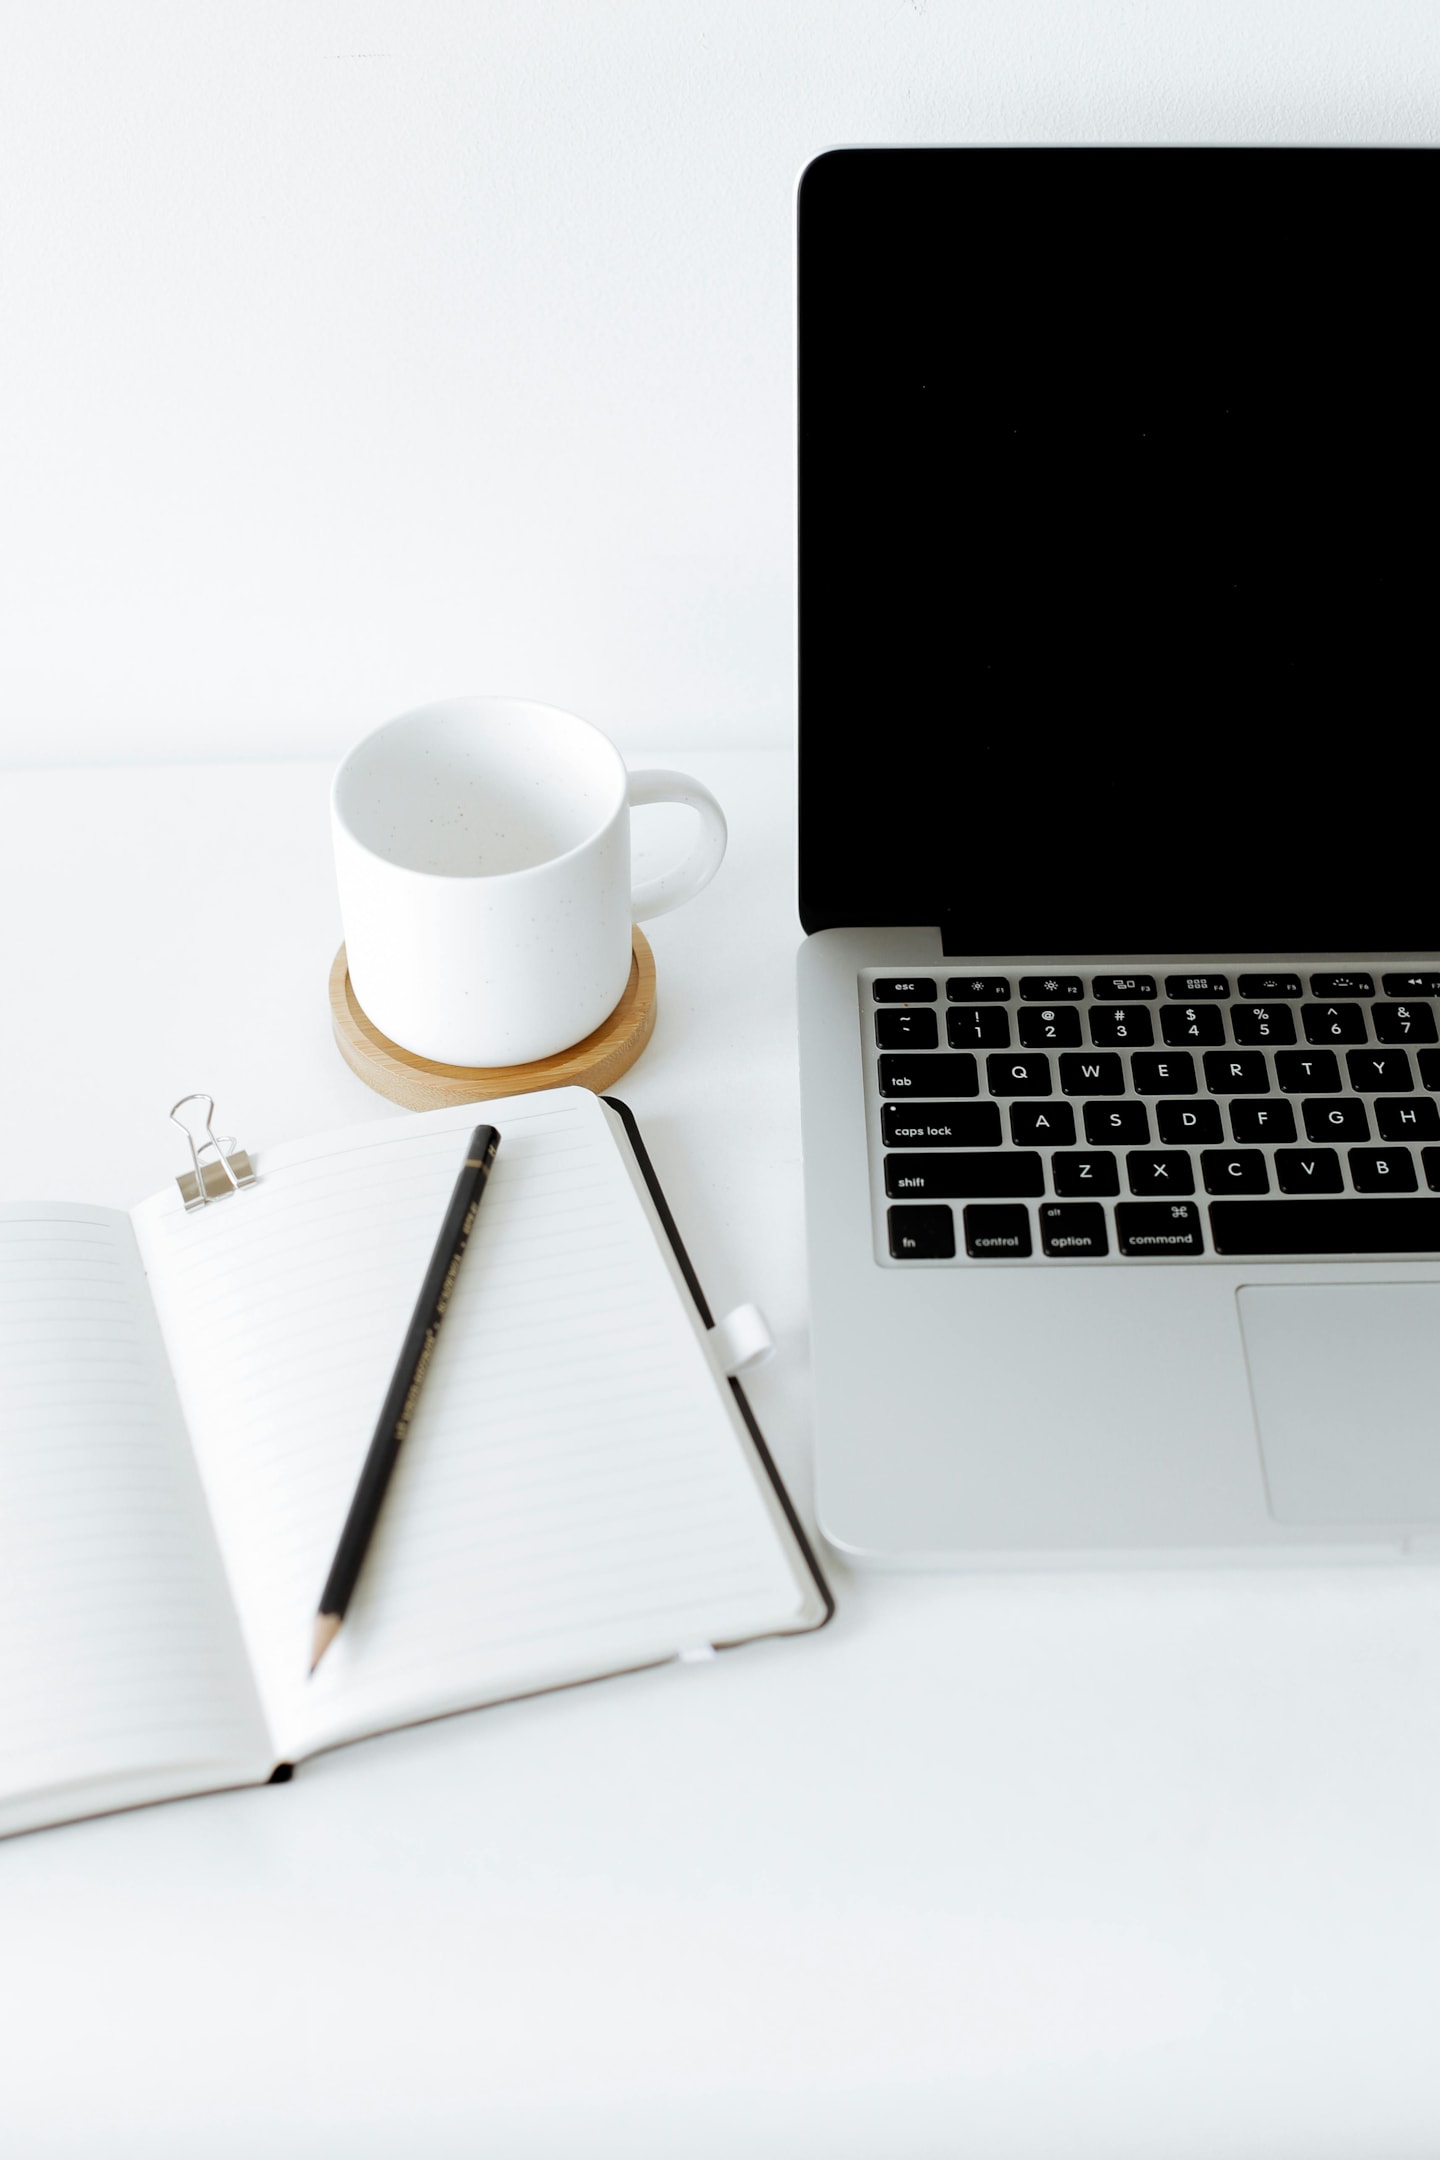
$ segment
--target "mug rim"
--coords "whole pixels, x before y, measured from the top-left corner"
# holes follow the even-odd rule
[[[433,883],[491,885],[545,875],[601,842],[628,807],[628,766],[613,740],[594,723],[569,710],[539,700],[494,695],[468,694],[438,699],[390,716],[349,746],[338,762],[330,784],[330,806],[333,824],[359,852],[392,873]],[[436,717],[466,708],[505,706],[561,719],[590,732],[607,751],[618,780],[618,799],[603,820],[571,847],[535,863],[507,871],[451,872],[425,869],[384,855],[360,835],[341,807],[338,794],[347,768],[361,751],[401,724]]]

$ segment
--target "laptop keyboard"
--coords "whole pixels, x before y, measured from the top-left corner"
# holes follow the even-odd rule
[[[867,970],[860,981],[873,1065],[872,1134],[881,1252],[899,1262],[1440,1255],[1440,970],[1317,968],[1308,963],[1259,971],[912,974]]]

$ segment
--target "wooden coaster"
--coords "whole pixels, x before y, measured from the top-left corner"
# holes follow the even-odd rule
[[[369,1087],[407,1108],[421,1110],[576,1084],[602,1093],[633,1065],[650,1038],[656,1020],[655,960],[639,927],[633,929],[632,969],[625,993],[607,1020],[579,1044],[542,1060],[505,1067],[469,1068],[424,1060],[393,1043],[371,1023],[353,995],[343,943],[337,954],[329,977],[329,999],[334,1037],[347,1064]]]

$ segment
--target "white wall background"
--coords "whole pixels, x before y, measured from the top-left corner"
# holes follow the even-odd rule
[[[1425,0],[549,0],[7,0],[0,37],[0,763],[329,753],[402,706],[463,689],[529,695],[576,707],[628,746],[783,743],[792,704],[792,218],[795,175],[816,149],[841,141],[1433,141],[1440,121],[1440,29]]]

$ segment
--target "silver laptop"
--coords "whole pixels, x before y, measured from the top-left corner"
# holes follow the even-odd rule
[[[821,1527],[839,1550],[881,1566],[1440,1555],[1440,854],[1437,844],[1440,464],[1429,268],[1440,211],[1440,158],[1433,149],[988,149],[830,151],[807,168],[799,193],[801,1059]]]

